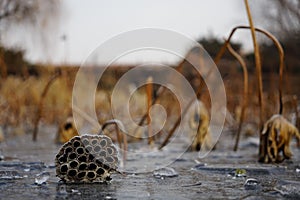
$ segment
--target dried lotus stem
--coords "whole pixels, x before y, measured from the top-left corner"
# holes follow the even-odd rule
[[[40,101],[38,107],[36,115],[36,118],[34,123],[34,127],[33,136],[32,140],[35,141],[37,140],[38,126],[39,121],[42,115],[42,111],[44,102],[44,100],[50,87],[54,82],[61,74],[60,72],[57,72],[50,78],[43,91],[41,95]]]
[[[161,149],[168,144],[169,140],[172,136],[179,125],[183,117],[187,112],[190,107],[196,99],[194,99],[194,98],[190,100],[187,105],[182,114],[181,116],[180,114],[176,121],[174,125],[170,131],[169,132],[167,136],[159,148],[160,149]]]
[[[248,17],[251,33],[253,42],[255,59],[256,72],[257,78],[258,90],[258,94],[260,110],[260,117],[259,128],[261,129],[263,125],[263,108],[264,110],[263,101],[263,91],[262,78],[261,65],[261,61],[259,49],[259,46],[257,42],[255,33],[255,29],[252,18],[249,3],[248,5],[248,0],[244,0]]]
[[[160,87],[156,90],[158,91],[154,91],[153,99],[151,105],[154,105],[156,103],[160,96],[162,96],[166,90],[166,88],[162,86],[158,86]],[[137,127],[136,128],[133,133],[133,135],[136,135],[136,133],[138,130],[140,126],[142,126],[144,122],[147,118],[147,111],[143,116],[139,122]],[[175,69],[180,73],[182,73],[182,71],[184,64],[186,61],[184,58],[180,63]]]
[[[248,73],[247,69],[246,64],[242,57],[231,47],[230,43],[228,43],[227,47],[229,51],[238,61],[242,67],[243,71],[244,79],[244,84],[243,101],[241,111],[241,112],[238,129],[236,140],[234,148],[234,151],[237,151],[239,142],[240,135],[242,127],[243,121],[244,121],[245,111],[247,107],[248,99]]]
[[[187,104],[187,105],[184,109],[182,113],[180,114],[179,115],[174,125],[163,142],[160,146],[159,148],[160,150],[165,146],[168,144],[169,140],[172,136],[176,130],[180,123],[193,103],[197,98],[200,99],[200,97],[202,90],[205,85],[204,79],[200,79],[200,84],[196,92],[196,98],[192,98]],[[211,67],[206,76],[207,79],[212,73],[214,69],[212,68]]]
[[[148,132],[148,144],[152,145],[154,143],[154,139],[152,131],[151,122],[150,110],[152,105],[152,98],[153,94],[152,96],[153,90],[153,78],[151,77],[150,76],[147,80],[146,90],[147,98],[147,116]]]
[[[280,57],[279,64],[280,71],[279,73],[280,77],[279,88],[279,113],[282,113],[283,108],[282,97],[283,78],[284,60],[284,52],[282,47],[278,40],[270,33],[264,30],[257,28],[254,30],[263,34],[272,40],[278,51]],[[216,57],[214,60],[216,64],[219,62],[221,58],[224,54],[227,46],[235,32],[239,29],[250,29],[250,27],[248,26],[238,26],[234,28],[233,28],[227,39],[221,48]],[[263,109],[261,108],[260,108],[261,110]]]
[[[295,110],[296,124],[297,129],[300,130],[300,118],[298,110],[297,106],[298,108],[298,100],[296,95],[294,95],[293,98],[293,105]],[[300,139],[298,139],[297,144],[298,147],[300,147]]]
[[[190,100],[187,105],[184,109],[182,114],[178,116],[178,117],[174,125],[163,142],[159,148],[160,149],[161,149],[168,144],[169,140],[172,136],[179,125],[182,119],[185,115],[190,107],[196,99],[194,99],[194,98]],[[200,83],[196,92],[196,96],[199,100],[201,95],[202,90],[205,85],[205,84],[204,80],[210,76],[212,74],[213,68],[210,68],[205,78],[202,79],[200,79]],[[214,61],[217,66],[220,60],[220,59],[225,52],[228,40],[226,40],[226,45],[224,44],[222,48],[214,60]],[[176,69],[179,71],[181,71],[183,67],[183,62],[185,61],[182,61]],[[224,51],[223,49],[224,47]]]
[[[126,153],[128,148],[127,139],[127,137],[125,129],[122,122],[118,120],[112,119],[114,120],[109,120],[104,123],[101,129],[100,133],[102,133],[105,128],[109,125],[114,124],[115,126],[117,137],[118,142],[121,150],[122,146],[122,141],[121,143],[122,137],[120,131],[120,129],[123,133],[123,145],[124,143],[123,150],[124,154],[123,155],[123,162],[125,163],[127,155]]]
[[[158,90],[157,91],[157,92],[154,91],[153,99],[151,105],[154,105],[157,101],[160,96],[166,91],[166,88],[161,86],[160,86]],[[139,122],[137,127],[135,129],[133,133],[133,135],[136,135],[136,133],[140,127],[140,125],[141,127],[146,119],[147,119],[148,113],[146,112],[143,116]]]
[[[93,127],[98,128],[99,126],[99,125],[98,121],[97,121],[83,111],[74,104],[72,106],[72,110],[76,112],[78,114],[84,119],[88,121]]]

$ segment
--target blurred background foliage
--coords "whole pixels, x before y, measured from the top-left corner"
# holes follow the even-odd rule
[[[46,1],[38,0],[0,0],[0,59],[1,77],[5,77],[9,74],[23,76],[34,75],[38,75],[37,63],[28,63],[24,58],[26,51],[18,46],[5,46],[1,36],[5,32],[11,33],[12,26],[16,32],[20,26],[25,25],[33,38],[38,37],[47,38],[51,32],[51,23],[58,21],[61,16],[62,9],[60,0],[50,0]],[[299,57],[300,47],[300,16],[299,12],[300,4],[299,0],[278,0],[276,1],[269,0],[265,1],[259,1],[252,4],[255,20],[264,26],[262,27],[269,31],[277,37],[283,45],[286,55],[285,63],[287,71],[300,73],[300,61]],[[278,57],[276,48],[272,43],[265,38],[260,37],[263,68],[263,73],[274,72],[278,72],[278,60],[273,58]],[[223,44],[223,40],[213,35],[209,35],[211,36],[199,38],[198,41],[208,52],[213,59]],[[232,43],[233,48],[244,56],[248,64],[249,71],[253,72],[254,61],[252,52],[244,52],[242,43]],[[227,51],[220,65],[223,66],[235,60]],[[14,37],[13,32],[11,37]]]
[[[17,37],[16,32],[26,31],[34,45],[44,43],[46,51],[47,47],[47,39],[51,34],[56,22],[60,20],[61,14],[63,9],[60,0],[0,0],[0,109],[5,112],[0,113],[0,124],[8,124],[17,125],[21,122],[32,124],[43,87],[58,68],[62,71],[62,77],[54,84],[44,105],[44,122],[57,123],[62,120],[70,114],[70,107],[72,87],[78,66],[63,63],[59,65],[31,63],[25,59],[26,51],[17,44],[7,45],[2,36],[4,33],[12,37]],[[276,36],[282,44],[285,51],[286,77],[285,91],[290,94],[300,94],[297,85],[299,85],[300,61],[299,55],[300,49],[300,0],[267,0],[265,1],[256,1],[252,6],[256,23]],[[278,71],[279,63],[277,50],[271,42],[263,37],[259,37],[263,68],[265,89],[272,92],[266,96],[272,106],[268,107],[270,114],[276,109],[276,94],[278,86]],[[228,109],[234,112],[242,98],[236,94],[242,94],[242,70],[238,63],[227,51],[218,66],[223,77],[228,95]],[[255,71],[253,53],[245,51],[242,43],[232,42],[231,46],[245,58],[250,75],[249,85],[251,85],[249,93],[252,97],[256,96],[256,87],[254,79]],[[99,86],[104,90],[110,90],[121,76],[133,66],[124,66],[111,67],[106,71]],[[199,38],[196,40],[205,48],[212,58],[216,56],[225,39],[211,35]],[[184,67],[183,74],[196,88],[199,84],[199,76],[189,67]],[[100,91],[101,99],[105,99],[106,92]],[[103,108],[105,102],[101,102],[95,107]],[[253,98],[252,106],[257,106],[257,99]],[[197,48],[193,48],[188,54],[197,52]],[[13,116],[7,113],[14,113]],[[206,101],[209,102],[209,96]]]

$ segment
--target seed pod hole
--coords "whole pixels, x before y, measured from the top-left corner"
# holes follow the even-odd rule
[[[79,179],[83,179],[86,175],[86,172],[79,172],[77,176]]]
[[[72,153],[70,154],[69,155],[69,159],[72,160],[76,158],[77,157],[76,153]]]
[[[70,162],[70,167],[73,168],[77,167],[79,163],[75,160]]]
[[[77,171],[74,169],[72,169],[68,171],[68,176],[74,177],[75,175],[76,177]]]
[[[82,144],[78,141],[75,141],[73,144],[74,147],[76,148],[80,146]]]
[[[92,179],[96,177],[96,175],[93,171],[89,171],[87,174],[87,177],[90,179]]]
[[[106,172],[105,171],[103,168],[99,167],[96,172],[98,175],[102,175]]]
[[[96,145],[98,143],[97,139],[93,139],[91,142],[92,145]]]
[[[68,170],[68,166],[65,164],[63,164],[60,168],[60,172],[65,174]]]
[[[82,147],[78,147],[76,150],[77,154],[79,154],[80,155],[85,153],[83,148]]]
[[[88,167],[89,170],[95,170],[97,167],[97,165],[93,163],[90,163]]]
[[[86,162],[87,161],[87,157],[83,155],[78,157],[78,161],[82,162]]]
[[[86,170],[87,166],[87,164],[85,163],[81,163],[78,168],[80,171]]]
[[[104,139],[100,142],[100,146],[103,148],[106,147],[107,143],[108,142]]]

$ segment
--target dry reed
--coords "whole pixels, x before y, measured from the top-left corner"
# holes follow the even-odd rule
[[[152,105],[153,82],[153,78],[151,77],[150,76],[147,80],[146,90],[147,98],[147,117],[148,133],[148,143],[149,145],[153,145],[154,143],[154,139],[152,131],[151,122],[150,110]]]
[[[245,111],[247,107],[248,101],[248,72],[245,61],[243,59],[231,46],[229,42],[227,46],[227,47],[229,51],[238,61],[242,67],[243,71],[244,79],[244,85],[243,100],[239,122],[238,130],[236,138],[235,146],[234,147],[234,151],[237,151],[240,137],[240,135],[243,123],[245,116]]]
[[[50,87],[58,77],[60,77],[61,74],[60,73],[56,73],[55,75],[51,77],[43,90],[38,107],[36,115],[36,118],[34,122],[34,127],[32,140],[35,141],[37,140],[38,126],[40,119],[42,115],[42,111],[44,103],[44,100]]]

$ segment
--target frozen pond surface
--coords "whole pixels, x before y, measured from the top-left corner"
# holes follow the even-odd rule
[[[261,164],[257,162],[257,147],[253,139],[243,139],[240,144],[240,150],[236,153],[232,151],[233,139],[229,133],[223,133],[216,150],[212,152],[205,158],[197,161],[197,152],[186,152],[178,159],[179,153],[185,151],[181,141],[176,142],[162,151],[154,151],[149,154],[142,154],[128,155],[126,166],[127,175],[113,174],[111,184],[65,184],[60,182],[55,173],[54,158],[60,146],[53,143],[54,134],[57,130],[49,128],[46,132],[40,131],[37,144],[31,141],[31,134],[8,139],[0,145],[4,160],[0,161],[0,199],[127,199],[242,199],[270,199],[279,198],[300,199],[300,150],[296,148],[295,141],[292,142],[292,151],[294,155],[292,159],[280,164]],[[142,152],[147,152],[146,141],[141,144],[130,145]],[[149,166],[165,167],[166,168],[154,171]],[[170,165],[166,165],[170,161]]]

